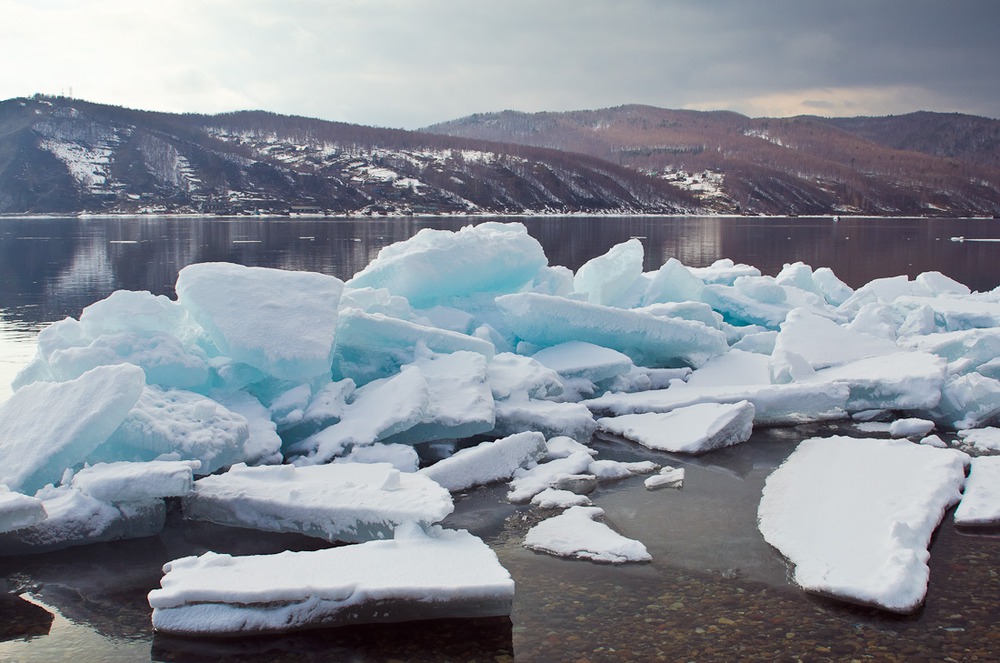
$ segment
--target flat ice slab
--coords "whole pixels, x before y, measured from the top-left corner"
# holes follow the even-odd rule
[[[175,560],[165,565],[161,586],[148,594],[154,628],[158,632],[194,636],[217,636],[290,631],[361,623],[506,616],[511,612],[515,583],[486,544],[467,532],[433,528],[428,535],[412,524],[398,530],[395,539],[314,551],[240,557],[212,553]]]
[[[41,500],[34,497],[11,491],[4,485],[0,483],[0,533],[16,530],[36,524],[44,520],[47,516]]]
[[[545,437],[539,432],[524,432],[493,441],[486,441],[474,447],[463,449],[453,455],[421,470],[421,474],[430,478],[450,491],[455,492],[501,480],[509,480],[518,469],[526,466],[544,457],[546,453]]]
[[[655,450],[698,454],[744,442],[749,438],[752,432],[755,409],[752,403],[744,400],[733,404],[703,403],[680,408],[666,413],[633,414],[599,419],[597,423],[600,430],[620,436]]]
[[[955,512],[955,523],[964,526],[991,526],[1000,525],[1000,456],[984,456],[972,460],[971,469],[966,485],[962,500]]]
[[[788,425],[846,418],[847,414],[845,409],[850,392],[848,385],[840,383],[812,384],[787,384],[690,387],[685,385],[634,393],[608,393],[583,403],[592,411],[599,414],[619,415],[652,412],[666,412],[700,403],[735,403],[746,400],[755,406],[755,425]]]
[[[594,519],[604,515],[604,511],[598,507],[574,506],[559,515],[545,520],[531,528],[525,536],[524,544],[527,548],[559,556],[616,564],[631,562],[651,561],[651,557],[642,543],[618,534],[605,524]]]
[[[908,441],[838,437],[806,439],[766,481],[758,512],[759,529],[765,539],[795,565],[794,581],[807,591],[902,613],[911,613],[924,601],[929,575],[927,546],[934,531],[947,508],[959,501],[969,457],[960,451],[914,444]]]
[[[33,525],[17,529],[0,535],[0,556],[40,553],[95,543],[154,536],[160,532],[165,523],[166,511],[164,500],[156,498],[148,500],[126,501],[113,503],[95,498],[69,486],[47,486],[35,494],[41,500],[47,518]]]
[[[195,482],[195,492],[184,499],[185,517],[206,520],[224,525],[279,532],[293,532],[325,539],[329,541],[359,542],[390,537],[397,526],[410,521],[428,525],[438,522],[454,510],[451,495],[447,490],[423,475],[400,472],[388,463],[340,463],[327,465],[296,467],[289,465],[249,467],[239,464],[224,474],[206,477]]]

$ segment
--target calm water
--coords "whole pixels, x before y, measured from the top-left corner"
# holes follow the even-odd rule
[[[853,658],[991,660],[999,649],[1000,581],[996,568],[1000,537],[956,531],[947,517],[932,546],[931,583],[926,606],[914,616],[894,617],[806,596],[788,583],[785,563],[761,540],[754,521],[763,480],[805,436],[840,431],[829,427],[758,430],[748,443],[695,460],[598,439],[601,457],[682,465],[688,470],[684,490],[645,491],[639,478],[603,485],[592,497],[614,529],[645,542],[654,558],[652,564],[612,567],[556,559],[522,549],[523,532],[541,516],[537,510],[503,504],[503,487],[484,488],[459,499],[447,525],[470,529],[490,542],[518,584],[513,619],[338,630],[288,637],[209,642],[152,637],[145,594],[159,583],[161,564],[173,558],[210,549],[240,554],[315,547],[316,541],[175,523],[159,537],[23,558],[0,558],[0,583],[25,594],[0,597],[0,661],[103,660],[109,661],[310,660],[619,660],[848,659]],[[0,400],[8,382],[33,352],[38,329],[122,288],[171,295],[177,271],[189,263],[215,260],[319,271],[346,279],[370,261],[381,248],[427,227],[454,229],[478,221],[466,219],[320,220],[234,220],[210,219],[0,219]],[[551,263],[574,268],[629,237],[642,237],[648,270],[675,256],[689,266],[703,266],[723,257],[755,265],[770,275],[792,260],[831,268],[853,287],[877,277],[939,270],[979,291],[1000,285],[1000,243],[969,240],[1000,240],[1000,224],[988,220],[660,218],[574,218],[521,219],[544,247]]]

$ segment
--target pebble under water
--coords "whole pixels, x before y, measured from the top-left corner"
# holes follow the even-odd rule
[[[686,468],[684,488],[646,491],[641,476],[602,484],[590,498],[606,511],[605,522],[621,534],[643,541],[654,558],[651,563],[616,566],[560,559],[527,550],[521,544],[528,527],[555,512],[505,502],[505,484],[484,487],[456,497],[456,510],[443,525],[468,529],[488,542],[517,582],[511,619],[451,620],[329,629],[282,636],[204,640],[153,635],[146,592],[158,586],[164,561],[209,550],[243,555],[323,547],[325,542],[298,536],[268,534],[182,521],[175,515],[160,537],[91,546],[31,557],[0,558],[0,580],[8,586],[0,598],[0,661],[100,660],[105,661],[533,661],[930,660],[989,661],[1000,651],[1000,574],[997,569],[1000,535],[996,531],[970,532],[956,530],[948,512],[931,545],[930,582],[925,605],[913,615],[900,616],[806,594],[791,584],[785,560],[764,542],[756,528],[756,510],[764,480],[804,437],[846,432],[846,426],[820,426],[758,430],[748,443],[697,457],[672,455],[613,440],[595,440],[601,458],[653,461]]]

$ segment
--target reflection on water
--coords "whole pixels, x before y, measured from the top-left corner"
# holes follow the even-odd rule
[[[255,220],[208,218],[45,219],[0,219],[0,312],[9,319],[37,324],[80,314],[80,309],[120,288],[172,295],[178,269],[195,262],[221,261],[324,273],[347,279],[370,262],[384,246],[406,239],[424,228],[454,229],[486,219],[422,217],[394,219]],[[543,246],[551,264],[574,268],[630,237],[640,237],[646,252],[645,269],[656,269],[672,256],[695,268],[725,257],[757,266],[766,274],[776,274],[786,262],[802,261],[815,267],[830,266],[843,280],[855,287],[877,277],[939,270],[979,291],[991,289],[1000,283],[997,243],[949,241],[952,236],[1000,238],[1000,226],[991,220],[905,219],[814,219],[659,217],[559,217],[518,219]]]

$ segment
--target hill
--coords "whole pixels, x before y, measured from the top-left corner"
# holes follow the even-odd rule
[[[253,111],[217,115],[175,114],[141,111],[65,98],[37,96],[0,102],[0,213],[161,213],[278,214],[561,213],[670,213],[703,211],[696,198],[657,178],[601,159],[540,148],[339,123]]]
[[[530,114],[511,111],[475,115],[425,128],[425,132],[545,147],[589,155],[651,174],[699,197],[703,204],[719,212],[779,214],[825,214],[991,216],[1000,212],[1000,122],[986,118],[924,112],[888,118],[750,118],[736,113],[687,111],[631,105],[601,110]]]

